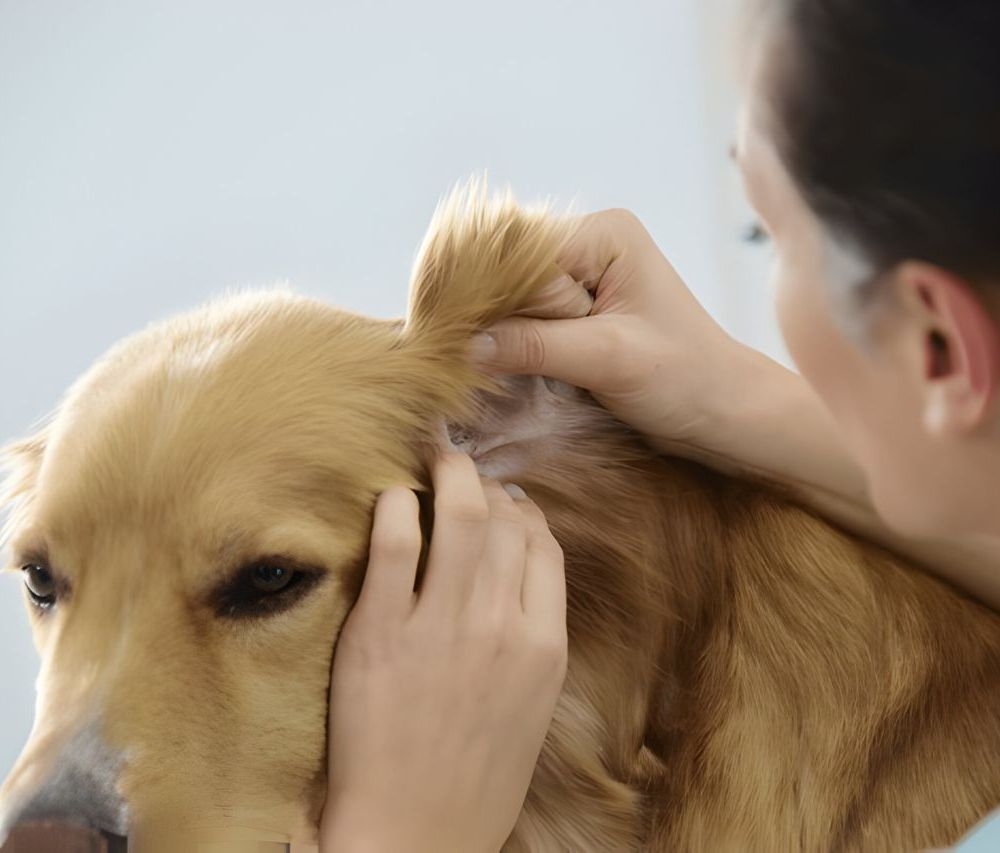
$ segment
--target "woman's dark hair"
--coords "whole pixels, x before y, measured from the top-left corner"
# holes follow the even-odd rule
[[[783,36],[773,43],[783,53],[771,95],[775,123],[774,132],[780,155],[810,207],[836,237],[855,249],[881,273],[907,258],[920,259],[954,270],[986,292],[1000,293],[1000,0],[778,0],[784,4]]]

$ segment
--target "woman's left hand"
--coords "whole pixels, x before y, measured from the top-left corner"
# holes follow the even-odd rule
[[[562,551],[549,530],[541,510],[515,486],[514,497],[497,481],[480,476],[468,454],[443,451],[433,468],[435,518],[426,570],[418,595],[413,589],[421,543],[417,498],[411,490],[397,486],[381,494],[376,504],[369,563],[363,589],[338,640],[331,682],[328,796],[321,829],[322,849],[351,853],[358,851],[464,853],[499,850],[516,822],[564,679],[567,660],[565,580]]]

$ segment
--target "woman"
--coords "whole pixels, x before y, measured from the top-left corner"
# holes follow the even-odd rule
[[[771,0],[760,7],[752,44],[748,90],[735,151],[748,197],[774,243],[777,317],[800,377],[728,337],[692,297],[636,218],[620,210],[589,215],[564,253],[561,298],[594,299],[589,317],[569,320],[511,319],[479,342],[478,355],[491,370],[548,375],[589,389],[602,403],[663,448],[730,470],[747,470],[783,482],[829,518],[911,556],[992,606],[1000,608],[1000,137],[1000,5],[992,0]],[[324,819],[324,842],[330,850],[497,850],[518,813],[564,671],[565,612],[552,589],[563,583],[561,558],[532,503],[476,476],[470,460],[448,453],[435,474],[437,500],[453,511],[434,528],[443,543],[428,570],[549,579],[549,585],[530,614],[512,606],[468,643],[466,631],[397,631],[407,642],[380,644],[364,605],[396,595],[399,625],[422,605],[388,582],[393,566],[414,567],[417,553],[416,500],[394,489],[378,500],[369,580],[337,650],[331,718],[331,788]],[[452,610],[457,627],[483,621],[472,603]],[[390,748],[365,734],[396,731]]]

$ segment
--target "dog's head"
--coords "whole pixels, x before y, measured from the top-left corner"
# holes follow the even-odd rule
[[[416,261],[406,322],[368,319],[281,290],[229,295],[198,310],[150,327],[116,345],[74,385],[34,435],[7,447],[5,562],[24,576],[24,591],[41,659],[32,735],[1,793],[5,825],[40,817],[80,821],[125,835],[135,820],[252,827],[298,838],[311,838],[324,795],[327,696],[333,641],[362,581],[374,498],[392,483],[426,491],[426,457],[446,419],[475,420],[477,392],[498,393],[498,384],[468,364],[467,347],[474,331],[529,306],[549,277],[571,220],[520,208],[508,197],[489,199],[475,182],[442,203]]]

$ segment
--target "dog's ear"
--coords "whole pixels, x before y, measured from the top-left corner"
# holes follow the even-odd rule
[[[390,373],[400,386],[396,412],[412,410],[424,426],[427,448],[448,443],[442,419],[466,423],[477,420],[479,391],[508,394],[502,383],[470,361],[469,348],[473,334],[521,310],[527,313],[548,283],[561,275],[556,259],[577,224],[571,216],[555,214],[548,204],[526,207],[518,205],[509,190],[489,196],[485,179],[475,177],[457,187],[439,203],[415,260],[410,285],[407,318],[396,336],[396,355],[401,357]]]
[[[0,530],[0,555],[4,555],[10,538],[21,519],[21,511],[32,493],[41,467],[48,439],[48,428],[43,426],[31,436],[11,442],[0,448],[0,512],[6,512],[7,516]]]
[[[489,197],[485,178],[472,177],[464,186],[459,185],[439,204],[415,261],[410,284],[408,312],[402,335],[407,344],[439,358],[463,360],[472,334],[529,306],[543,287],[561,273],[555,260],[575,226],[572,217],[554,214],[548,206],[522,207],[516,203],[509,189]]]

